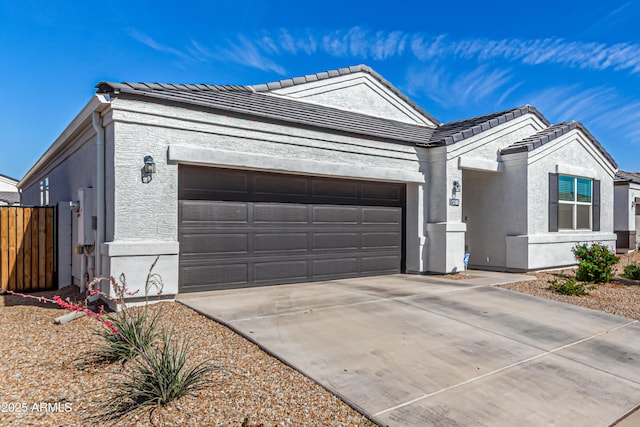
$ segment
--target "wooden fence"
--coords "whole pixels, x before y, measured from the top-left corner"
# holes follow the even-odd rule
[[[55,218],[56,213],[54,207],[17,207],[1,206],[0,211],[0,283],[2,290],[12,290],[18,292],[31,292],[56,289],[54,272],[56,268],[55,253],[56,223]]]

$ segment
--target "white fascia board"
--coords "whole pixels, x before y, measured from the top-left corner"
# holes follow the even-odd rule
[[[425,177],[421,172],[399,169],[385,168],[365,165],[343,164],[315,160],[283,158],[269,155],[244,152],[212,149],[172,144],[168,150],[168,161],[176,163],[244,169],[259,170],[309,175],[348,178],[403,182],[410,182],[425,183]]]
[[[504,168],[502,162],[479,158],[465,157],[458,157],[458,169],[468,169],[480,171],[493,172],[502,172]]]
[[[55,158],[57,154],[65,149],[65,144],[76,131],[85,124],[90,122],[92,113],[103,111],[110,102],[108,96],[101,94],[95,94],[80,112],[65,129],[62,133],[56,140],[30,169],[18,183],[17,186],[22,189],[34,175],[37,175],[49,162]]]

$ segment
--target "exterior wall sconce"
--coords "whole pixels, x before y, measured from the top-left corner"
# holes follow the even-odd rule
[[[452,196],[449,200],[449,205],[452,206],[460,206],[460,200],[461,199],[457,198],[457,194],[461,191],[461,186],[460,181],[456,180],[454,180],[451,192],[451,196]]]
[[[636,205],[636,201],[634,198],[631,202],[631,208],[633,209]]]
[[[149,155],[144,157],[144,165],[141,171],[142,182],[146,184],[147,183],[151,182],[153,173],[157,172],[156,171],[156,164],[155,164],[152,156]]]

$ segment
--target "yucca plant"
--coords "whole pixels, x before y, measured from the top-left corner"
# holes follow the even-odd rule
[[[187,365],[188,354],[185,340],[174,341],[168,333],[164,333],[160,339],[161,343],[158,347],[150,347],[140,353],[140,357],[133,359],[136,366],[128,373],[123,373],[124,379],[109,386],[114,394],[104,405],[104,412],[95,416],[100,418],[113,419],[118,418],[130,411],[150,405],[163,406],[170,402],[183,396],[190,392],[206,386],[209,382],[205,376],[217,367],[208,362],[203,362],[191,367]]]
[[[82,356],[82,364],[126,362],[150,347],[158,337],[157,327],[159,316],[159,310],[154,314],[149,313],[146,306],[137,310],[128,309],[106,316],[113,324],[113,329],[102,328],[94,333],[100,338],[98,348],[87,353]],[[117,333],[112,332],[117,329]]]

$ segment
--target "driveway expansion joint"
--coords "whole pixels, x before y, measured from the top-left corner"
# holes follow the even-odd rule
[[[527,363],[540,358],[588,341],[639,322],[634,320],[607,330],[579,340],[539,354],[508,365],[490,372],[474,377],[464,381],[421,396],[372,414],[373,417],[377,417],[401,408],[405,407],[423,400],[445,392],[477,381],[496,374]],[[608,372],[604,372],[610,375],[616,376]],[[587,366],[588,365],[575,361],[578,363]]]

